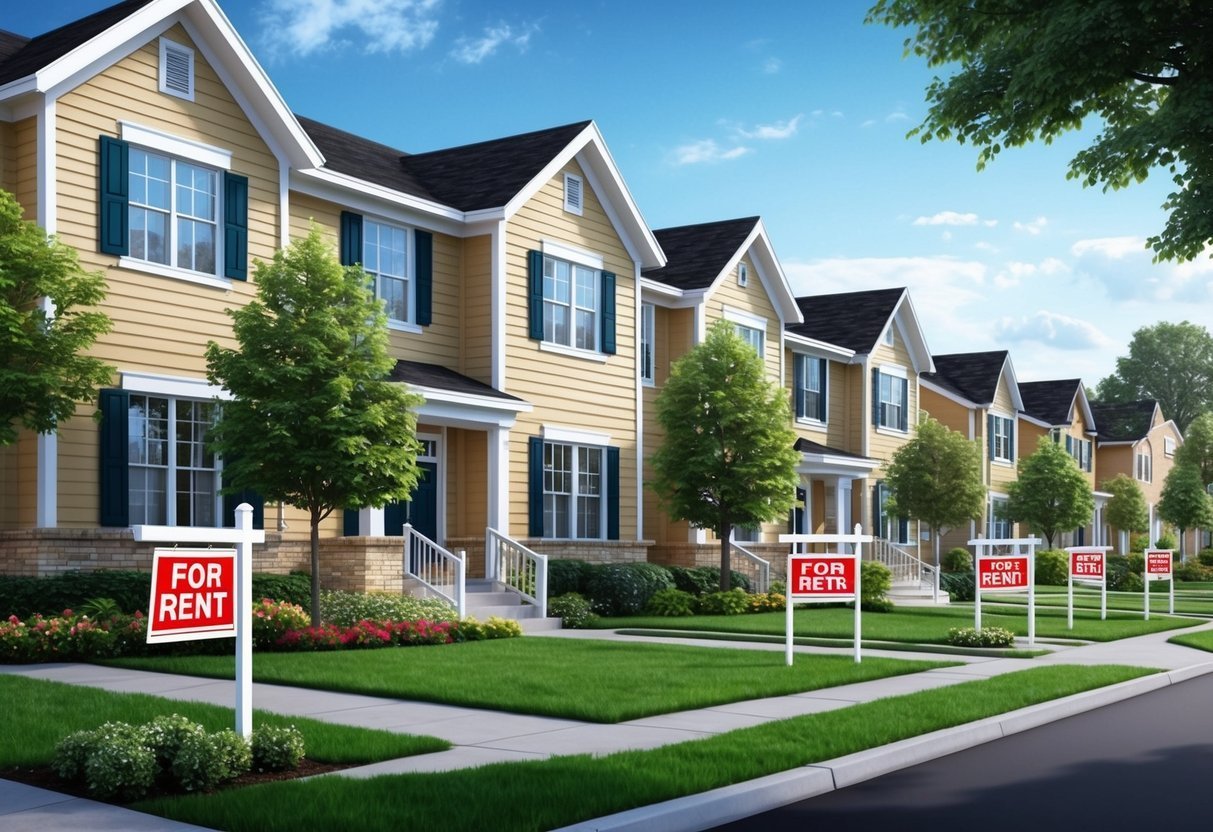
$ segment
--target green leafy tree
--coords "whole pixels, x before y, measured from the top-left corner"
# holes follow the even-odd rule
[[[224,458],[225,494],[251,488],[269,501],[285,503],[309,512],[311,536],[311,618],[319,625],[319,524],[336,509],[348,506],[378,506],[410,496],[418,481],[415,408],[421,399],[387,378],[394,362],[387,354],[386,316],[381,302],[367,292],[367,277],[360,267],[341,267],[314,224],[306,237],[275,253],[272,263],[256,262],[257,298],[240,309],[229,310],[239,349],[227,349],[211,341],[206,352],[210,382],[223,385],[235,398],[223,404],[220,419],[210,434],[212,445]]]
[[[926,524],[932,533],[935,566],[940,566],[940,537],[943,532],[979,518],[985,505],[986,491],[981,474],[981,455],[977,444],[932,418],[927,418],[919,423],[915,437],[896,451],[886,470],[885,481],[892,495],[886,507],[890,514],[917,519]]]
[[[1181,463],[1174,466],[1165,479],[1158,506],[1159,515],[1163,520],[1179,529],[1181,558],[1186,558],[1185,547],[1185,532],[1190,529],[1208,528],[1213,525],[1213,506],[1201,480],[1199,468],[1194,465]]]
[[[1028,523],[1033,530],[1046,538],[1047,548],[1052,548],[1054,538],[1058,532],[1079,527],[1091,520],[1094,510],[1094,498],[1092,489],[1071,455],[1046,435],[1040,439],[1037,450],[1030,455],[1019,460],[1017,480],[1008,486],[1007,516],[1015,521]]]
[[[109,382],[115,369],[94,357],[83,355],[100,335],[111,330],[111,321],[102,311],[82,311],[81,307],[94,307],[103,300],[107,291],[102,273],[83,271],[74,250],[49,237],[35,223],[23,221],[21,207],[12,195],[0,189],[0,447],[17,441],[19,425],[40,433],[49,433],[74,414],[77,402],[95,400],[97,387]]]
[[[651,457],[653,476],[650,485],[670,516],[716,532],[721,544],[721,590],[730,589],[730,539],[733,528],[769,521],[786,515],[792,505],[797,484],[795,435],[790,426],[788,397],[781,386],[766,381],[763,361],[728,322],[720,321],[711,327],[705,340],[676,362],[657,400],[657,416],[666,434],[663,443]]]
[[[1130,534],[1148,532],[1149,514],[1143,492],[1134,479],[1124,474],[1120,474],[1103,483],[1103,490],[1111,494],[1106,506],[1105,516],[1108,522],[1118,530]]]
[[[1100,123],[1102,131],[1070,161],[1068,176],[1090,186],[1118,189],[1147,178],[1152,169],[1166,169],[1176,186],[1162,207],[1169,212],[1163,231],[1147,241],[1159,258],[1185,260],[1199,256],[1213,236],[1213,156],[1208,151],[1208,103],[1213,94],[1213,78],[1208,71],[1208,56],[1213,53],[1213,28],[1208,25],[1208,6],[1191,0],[981,0],[879,0],[868,12],[868,21],[915,29],[906,42],[907,53],[925,58],[931,67],[956,66],[947,79],[935,78],[925,92],[930,107],[925,122],[910,134],[974,144],[980,169],[1004,149],[1042,140],[1046,144],[1089,121]]]
[[[1177,463],[1186,463],[1196,465],[1200,471],[1202,483],[1207,487],[1213,482],[1213,412],[1206,411],[1191,421],[1184,432],[1183,444],[1176,450],[1175,459]]]
[[[1116,358],[1116,372],[1100,381],[1097,392],[1097,400],[1105,402],[1126,402],[1144,399],[1157,399],[1166,417],[1173,420],[1181,432],[1186,432],[1188,426],[1197,415],[1213,409],[1213,338],[1205,327],[1184,321],[1178,324],[1163,322],[1138,329],[1131,339],[1128,355]]]

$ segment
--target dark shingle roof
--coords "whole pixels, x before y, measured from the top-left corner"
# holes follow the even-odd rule
[[[326,168],[464,211],[501,207],[519,192],[591,122],[587,121],[504,138],[425,153],[411,154],[364,138],[308,118],[298,117],[300,123],[324,156]]]
[[[490,397],[510,401],[522,402],[523,400],[500,391],[488,385],[438,365],[399,359],[389,376],[390,381],[398,381],[413,385],[460,393]]]
[[[921,378],[957,392],[965,398],[979,405],[987,405],[993,402],[1000,377],[1008,355],[1007,350],[986,352],[949,354],[932,356],[936,372],[922,374]]]
[[[871,352],[906,290],[902,288],[887,289],[802,297],[795,299],[803,316],[803,323],[789,325],[786,331],[846,348],[860,354]]]
[[[1020,383],[1019,388],[1025,414],[1052,425],[1064,425],[1070,421],[1070,408],[1082,383],[1081,378]]]
[[[1155,409],[1157,404],[1156,400],[1149,399],[1122,403],[1091,403],[1091,408],[1099,438],[1104,441],[1136,441],[1146,436],[1149,432]]]
[[[667,266],[645,270],[643,276],[683,290],[707,288],[719,276],[728,262],[736,253],[759,221],[758,217],[743,218],[655,230],[654,235],[667,257]]]
[[[854,453],[834,448],[802,438],[798,438],[793,448],[798,452],[803,453],[827,455],[867,461],[874,461],[867,457]]]
[[[149,3],[152,0],[126,0],[115,5],[28,40],[8,33],[0,44],[0,85],[28,76],[65,55]]]

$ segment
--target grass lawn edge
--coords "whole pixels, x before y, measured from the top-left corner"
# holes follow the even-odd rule
[[[970,648],[939,644],[862,640],[860,649],[912,652],[947,655],[964,655],[1003,658],[1032,658],[1048,654],[1049,650],[1028,650],[1016,648]],[[784,637],[761,634],[684,630],[662,630],[639,628],[625,628],[613,631],[620,635],[643,637],[659,637],[761,643],[785,643]],[[794,645],[836,648],[850,648],[854,642],[850,639],[796,636],[793,640]]]

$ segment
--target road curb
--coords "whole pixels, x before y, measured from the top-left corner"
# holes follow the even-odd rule
[[[646,832],[657,828],[667,832],[697,832],[793,803],[1072,716],[1208,674],[1213,673],[1213,661],[1138,678],[912,738],[827,761],[698,794],[621,812],[560,828],[554,832]]]

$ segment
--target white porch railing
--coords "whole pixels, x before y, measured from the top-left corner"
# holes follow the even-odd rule
[[[462,551],[456,556],[413,528],[410,523],[403,526],[404,539],[403,562],[404,575],[420,582],[431,592],[445,599],[454,606],[460,619],[466,616],[466,555]]]
[[[932,565],[926,563],[912,553],[884,539],[876,538],[866,552],[867,558],[881,563],[890,569],[892,584],[907,584],[932,589],[934,599],[938,601],[939,585],[939,571]]]
[[[513,592],[537,608],[539,618],[547,618],[548,559],[493,529],[486,528],[485,564],[487,579],[502,584],[506,590]]]
[[[740,545],[735,541],[731,541],[732,551],[741,557],[733,562],[733,568],[750,578],[753,591],[757,593],[765,593],[769,591],[770,583],[770,562],[762,558]]]

